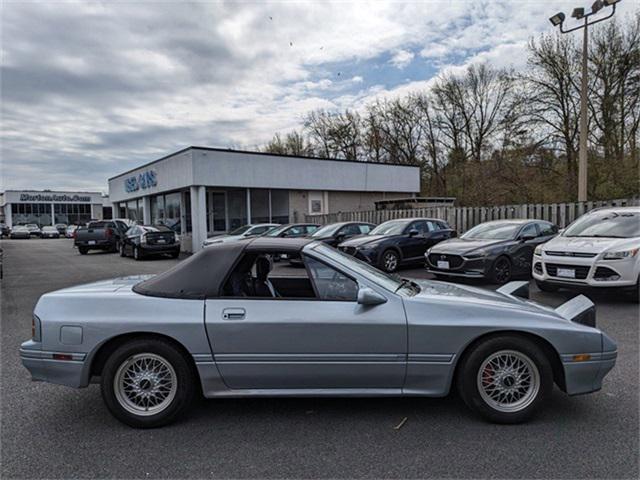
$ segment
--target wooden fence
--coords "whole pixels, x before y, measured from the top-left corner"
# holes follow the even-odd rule
[[[585,213],[596,208],[612,206],[640,206],[640,198],[631,199],[622,199],[569,203],[535,204],[510,205],[487,207],[429,207],[400,210],[378,210],[343,212],[318,215],[305,215],[305,221],[323,224],[346,221],[363,221],[378,224],[391,219],[417,217],[438,218],[446,221],[461,234],[476,225],[487,221],[503,219],[537,219],[549,221],[563,228]]]

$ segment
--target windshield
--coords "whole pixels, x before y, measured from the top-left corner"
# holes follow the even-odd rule
[[[419,291],[419,287],[415,284],[410,284],[396,275],[390,275],[352,256],[342,252],[325,244],[319,244],[312,249],[320,253],[351,270],[366,277],[381,287],[393,293],[400,292],[411,295],[415,294]]]
[[[515,238],[516,233],[518,232],[522,225],[521,223],[505,222],[491,222],[478,225],[461,236],[461,238],[468,239],[486,239],[505,240]]]
[[[393,235],[402,233],[409,222],[405,220],[394,220],[383,223],[372,230],[369,234],[372,235]]]
[[[567,228],[563,234],[566,237],[592,237],[623,238],[640,237],[640,213],[634,212],[609,212],[598,212],[585,215],[576,221]]]
[[[252,227],[250,225],[246,225],[241,227],[240,227],[228,233],[229,236],[237,236],[241,235],[247,231]]]
[[[344,225],[340,223],[338,224],[331,224],[321,227],[314,232],[311,236],[311,238],[319,238],[323,237],[332,236],[337,230]]]
[[[283,225],[283,226],[276,228],[273,229],[266,233],[265,235],[269,237],[276,237],[280,235],[281,233],[290,228],[290,226],[288,225]]]

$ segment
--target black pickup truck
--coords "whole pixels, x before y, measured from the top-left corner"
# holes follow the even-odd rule
[[[99,221],[89,222],[86,227],[79,227],[74,233],[74,246],[77,247],[80,254],[87,254],[89,250],[104,250],[118,253],[123,236],[129,227],[123,220],[109,220],[107,221]]]

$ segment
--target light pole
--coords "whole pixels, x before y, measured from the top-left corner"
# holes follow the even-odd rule
[[[559,26],[561,33],[565,34],[575,31],[579,29],[583,29],[582,65],[581,82],[580,114],[579,153],[578,188],[578,201],[582,202],[587,201],[587,174],[588,168],[587,157],[588,115],[587,110],[588,88],[587,75],[588,77],[588,27],[594,24],[605,20],[613,16],[615,12],[616,4],[621,0],[596,0],[593,4],[590,12],[585,14],[585,8],[575,8],[572,13],[572,17],[580,20],[584,19],[584,23],[564,31],[563,24],[565,17],[564,13],[560,12],[550,18],[550,22],[555,26]],[[613,6],[611,13],[605,17],[589,22],[589,17],[597,13],[604,7],[608,7]]]

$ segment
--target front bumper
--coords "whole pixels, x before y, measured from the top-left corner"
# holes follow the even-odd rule
[[[21,344],[20,352],[20,358],[23,365],[30,373],[33,381],[45,381],[51,383],[77,388],[86,386],[86,378],[85,365],[86,353],[44,351],[40,349],[40,343],[30,340]],[[70,355],[70,360],[62,360],[58,359],[61,355],[66,357]]]
[[[485,257],[473,258],[469,258],[456,254],[430,253],[425,255],[425,262],[426,268],[429,273],[458,277],[473,278],[483,278],[487,277],[488,267],[489,262]],[[438,268],[438,260],[448,262],[449,268]]]
[[[593,353],[590,361],[576,362],[572,360],[573,355],[562,355],[563,366],[565,375],[566,394],[575,395],[584,394],[600,390],[602,386],[603,379],[615,365],[617,356],[617,350]]]
[[[585,258],[550,256],[543,254],[542,256],[534,255],[533,260],[532,275],[535,280],[560,286],[616,287],[632,287],[636,285],[638,278],[635,261],[602,260],[597,257],[593,258]],[[575,272],[575,278],[568,278],[560,275],[560,269],[571,270]],[[604,276],[609,273],[617,275],[619,278]]]

